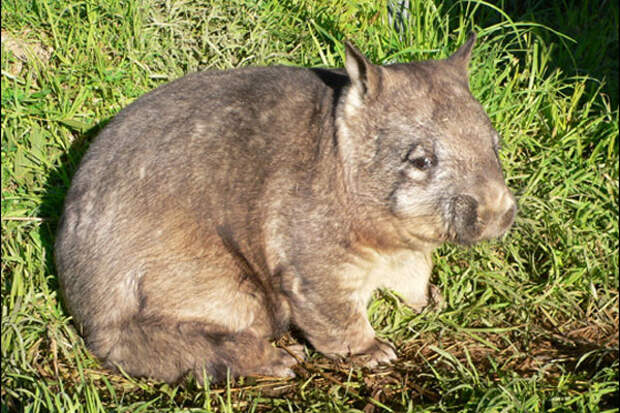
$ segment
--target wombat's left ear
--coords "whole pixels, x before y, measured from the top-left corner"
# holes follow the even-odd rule
[[[458,66],[467,74],[468,64],[470,60],[472,50],[476,40],[476,33],[471,32],[467,41],[451,56],[447,60],[452,63]]]

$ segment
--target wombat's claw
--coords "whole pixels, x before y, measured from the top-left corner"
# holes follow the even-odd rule
[[[433,284],[429,284],[429,300],[428,307],[433,310],[438,311],[444,310],[446,307],[446,303],[441,292],[440,288]]]
[[[297,362],[300,362],[306,360],[305,346],[301,344],[296,344],[292,345],[284,346],[283,348],[291,357],[295,358]]]
[[[258,375],[273,378],[292,378],[296,377],[296,375],[291,368],[287,368],[282,366],[270,366],[260,370]]]
[[[390,364],[393,360],[397,359],[394,346],[390,343],[376,339],[372,346],[361,355],[355,357],[354,362],[355,362],[371,369],[376,367],[380,364]]]

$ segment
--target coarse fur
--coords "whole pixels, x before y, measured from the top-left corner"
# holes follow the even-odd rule
[[[367,366],[390,362],[397,356],[391,344],[377,339],[365,312],[373,290],[383,287],[393,289],[417,311],[429,304],[431,251],[443,242],[471,243],[503,234],[511,225],[516,209],[513,196],[505,186],[497,154],[498,137],[482,107],[469,92],[467,68],[475,35],[449,59],[377,67],[347,43],[345,70],[269,67],[195,73],[158,88],[122,110],[104,129],[86,153],[69,189],[57,236],[55,258],[65,302],[93,352],[109,366],[128,373],[173,382],[192,372],[200,380],[203,371],[216,380],[231,375],[291,376],[296,359],[270,342],[294,324],[317,350],[331,357],[364,355]]]

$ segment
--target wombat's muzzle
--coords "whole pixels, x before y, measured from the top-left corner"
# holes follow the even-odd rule
[[[450,207],[453,241],[463,244],[470,244],[480,240],[498,237],[505,233],[513,223],[516,212],[516,203],[514,197],[507,188],[502,188],[494,197],[484,196],[480,200],[471,195],[465,194],[461,194],[452,198]]]

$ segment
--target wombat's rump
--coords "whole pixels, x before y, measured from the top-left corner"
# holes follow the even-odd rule
[[[510,227],[515,213],[515,200],[504,184],[497,153],[498,137],[483,110],[468,90],[467,67],[474,36],[456,54],[445,60],[376,66],[347,43],[345,70],[269,67],[193,74],[156,89],[120,112],[103,130],[87,152],[69,190],[56,241],[56,261],[65,302],[93,352],[110,367],[171,382],[192,371],[200,379],[204,371],[216,380],[226,374],[288,376],[296,360],[283,350],[272,346],[270,340],[295,325],[318,351],[333,357],[362,354],[370,367],[396,358],[392,345],[377,340],[366,316],[366,305],[374,289],[383,287],[396,290],[407,304],[418,310],[428,305],[432,250],[444,241],[468,243],[500,235]]]

